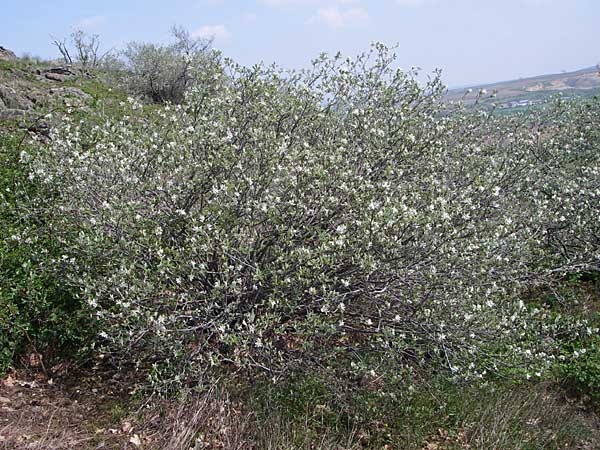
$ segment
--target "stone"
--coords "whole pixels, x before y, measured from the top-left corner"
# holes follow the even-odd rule
[[[6,108],[11,109],[17,109],[28,110],[33,107],[33,102],[29,99],[22,95],[14,89],[6,86],[0,85],[0,99],[3,103]]]
[[[11,51],[10,50],[5,48],[5,47],[0,46],[0,61],[16,61],[17,59],[16,55]]]
[[[63,66],[59,66],[55,67],[44,70],[44,73],[51,73],[63,75],[75,75],[75,74],[69,67]]]
[[[49,92],[53,95],[74,97],[84,101],[88,101],[92,99],[92,96],[91,96],[80,89],[75,87],[62,87],[58,88],[51,88]]]
[[[29,87],[25,95],[27,99],[29,99],[35,106],[42,105],[46,105],[48,101],[48,92],[37,88]]]
[[[39,122],[27,128],[27,130],[38,135],[45,136],[43,137],[49,138],[50,134],[50,125],[47,123],[43,122]],[[51,380],[50,379],[47,383],[52,384]]]
[[[50,73],[45,73],[45,77],[50,80],[55,81],[62,82],[68,79],[69,78],[65,75],[60,74],[56,73]]]
[[[72,71],[69,67],[65,66],[58,66],[56,67],[50,68],[43,71],[45,78],[54,81],[62,82],[75,76],[75,72]]]
[[[34,119],[35,115],[32,111],[20,109],[4,109],[0,111],[0,120],[28,119]]]

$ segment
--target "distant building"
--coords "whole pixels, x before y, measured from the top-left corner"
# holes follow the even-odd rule
[[[501,105],[502,108],[512,108],[525,107],[533,105],[540,102],[537,100],[524,99],[522,100],[517,100],[508,102]]]

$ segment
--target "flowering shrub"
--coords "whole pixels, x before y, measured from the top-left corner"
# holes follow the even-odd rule
[[[204,72],[202,82],[190,89],[183,104],[149,109],[130,98],[124,117],[101,116],[90,123],[66,119],[46,152],[34,160],[31,177],[42,183],[57,199],[50,207],[50,231],[61,241],[65,253],[53,263],[81,293],[100,321],[105,348],[149,368],[152,382],[169,384],[198,379],[212,366],[256,367],[275,375],[291,367],[312,363],[327,365],[348,355],[373,354],[393,364],[441,363],[458,376],[481,377],[504,361],[534,372],[552,362],[552,335],[564,331],[562,321],[546,321],[544,311],[528,308],[518,297],[524,288],[578,270],[599,270],[598,232],[598,105],[576,106],[563,103],[535,116],[497,117],[490,113],[449,109],[441,100],[444,88],[437,76],[422,86],[409,74],[393,68],[394,55],[378,44],[371,51],[354,59],[319,57],[311,70],[289,73],[266,67],[242,68],[229,61]],[[363,371],[367,358],[358,357],[352,367]]]

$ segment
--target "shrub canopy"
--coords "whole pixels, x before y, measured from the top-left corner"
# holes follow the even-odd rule
[[[206,67],[180,105],[148,108],[130,98],[124,118],[102,116],[88,122],[69,120],[55,132],[48,150],[32,161],[32,175],[56,196],[49,209],[51,232],[61,240],[65,255],[54,262],[100,319],[105,349],[150,367],[153,381],[169,384],[201,378],[211,366],[258,367],[274,374],[305,364],[330,365],[347,355],[372,355],[397,367],[437,361],[458,376],[480,377],[505,362],[524,367],[543,367],[553,360],[552,338],[561,331],[559,322],[544,320],[546,312],[526,307],[519,296],[526,288],[551,281],[571,271],[600,269],[599,220],[598,103],[572,104],[559,101],[533,114],[501,117],[489,112],[470,112],[442,103],[444,88],[437,75],[424,85],[394,66],[394,55],[380,44],[355,59],[320,56],[309,71],[285,72],[273,67],[242,68],[227,60]],[[371,364],[366,356],[357,356],[352,367]],[[576,323],[572,330],[585,329],[585,323]]]

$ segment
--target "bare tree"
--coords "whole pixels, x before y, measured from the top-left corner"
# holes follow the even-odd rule
[[[60,52],[63,59],[66,64],[73,64],[73,60],[70,54],[68,46],[65,38],[61,41],[57,39],[54,39],[52,43],[55,47],[56,46],[59,51]]]
[[[99,36],[97,35],[87,35],[84,31],[78,30],[71,34],[72,42],[77,53],[76,53],[78,61],[83,67],[94,67],[97,65],[99,57],[98,50],[100,45]]]
[[[110,50],[102,54],[99,52],[100,44],[100,37],[96,34],[90,35],[81,30],[75,30],[69,37],[69,43],[66,39],[60,40],[56,39],[51,43],[57,47],[63,59],[66,64],[78,64],[85,68],[93,68],[98,67],[101,62],[111,51]]]

